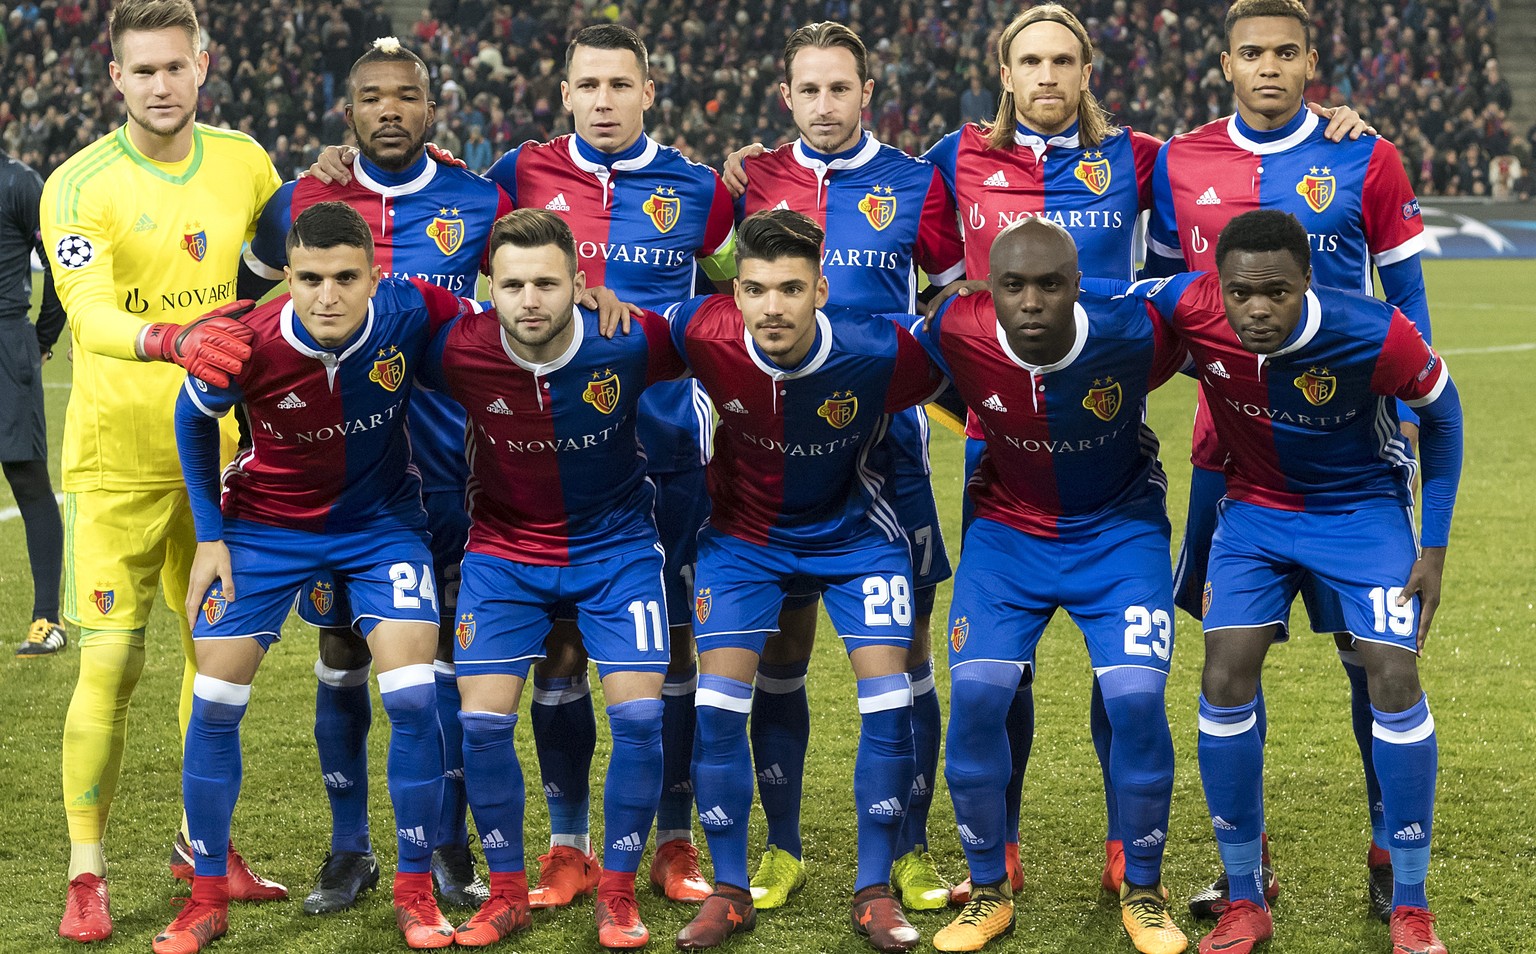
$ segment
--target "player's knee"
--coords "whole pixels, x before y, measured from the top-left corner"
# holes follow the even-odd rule
[[[53,493],[49,471],[46,461],[34,461],[8,462],[3,464],[4,473],[17,503],[23,507],[35,501],[53,497]]]
[[[433,667],[429,664],[411,664],[384,672],[379,672],[378,679],[381,697],[385,708],[393,721],[414,716],[424,712],[435,713],[436,699],[436,681]]]
[[[367,641],[348,628],[334,627],[325,627],[318,630],[319,660],[327,667],[335,670],[350,671],[365,669],[371,664],[372,658]]]
[[[1423,694],[1417,670],[1417,656],[1409,650],[1394,646],[1361,643],[1356,646],[1364,662],[1371,704],[1382,712],[1399,712],[1415,706]]]
[[[607,710],[614,751],[645,752],[653,750],[659,758],[661,743],[661,724],[663,705],[660,699],[648,698],[637,698],[608,706]]]
[[[230,726],[239,724],[246,710],[252,691],[250,685],[232,683],[199,673],[193,683],[194,713],[199,721],[214,726]]]

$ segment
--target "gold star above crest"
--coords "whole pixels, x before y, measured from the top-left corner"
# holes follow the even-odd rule
[[[1318,175],[1318,167],[1314,165],[1309,169],[1309,173],[1313,175]]]
[[[455,207],[451,209],[451,215],[455,217],[459,216],[460,212],[459,208]]]
[[[440,207],[439,212],[439,216],[446,216],[448,213],[448,209],[445,207]]]
[[[1322,174],[1326,176],[1331,174],[1331,168],[1326,166],[1322,170]]]

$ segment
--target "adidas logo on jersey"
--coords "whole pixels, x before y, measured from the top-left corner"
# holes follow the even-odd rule
[[[1133,841],[1133,845],[1140,848],[1151,848],[1164,843],[1166,840],[1166,833],[1160,829],[1155,829],[1150,834],[1142,838],[1137,839]]]
[[[998,394],[994,393],[983,401],[983,406],[988,409],[1005,414],[1008,410],[1003,404]]]
[[[209,853],[206,848],[204,841],[200,839],[193,839],[189,841],[189,845],[195,854],[207,857]]]
[[[1222,204],[1212,185],[1206,189],[1196,200],[1196,205],[1201,206],[1208,206]]]
[[[929,792],[928,784],[924,775],[918,774],[915,778],[909,794],[913,797],[927,796]]]
[[[341,772],[325,772],[323,776],[326,787],[336,789],[344,789],[352,787],[354,784],[353,780],[349,779]]]
[[[562,192],[558,194],[548,202],[545,207],[546,210],[560,212],[572,210]]]
[[[891,817],[901,817],[905,815],[905,810],[899,801],[893,798],[887,798],[871,806],[867,810],[868,814]]]
[[[133,231],[137,233],[153,230],[157,228],[156,223],[145,213],[139,217],[134,226]]]
[[[1207,364],[1207,370],[1214,375],[1226,379],[1230,379],[1230,375],[1225,368],[1223,363],[1219,360]]]
[[[701,824],[716,828],[725,828],[733,825],[735,820],[725,813],[722,807],[717,805],[707,811],[700,813]]]
[[[778,204],[772,207],[772,210],[788,210],[789,206],[786,199],[781,199]]]
[[[411,843],[420,847],[430,847],[430,843],[422,825],[412,828],[397,828],[397,836]]]
[[[1005,175],[1003,170],[999,169],[982,182],[983,185],[989,187],[1001,187],[1006,188],[1011,185]]]
[[[735,413],[747,413],[747,410],[739,399],[733,399],[720,406],[725,410]]]
[[[1236,830],[1237,826],[1229,822],[1220,816],[1213,816],[1212,820],[1213,826],[1216,830],[1232,831]]]
[[[781,768],[780,764],[775,763],[758,773],[759,780],[762,784],[775,785],[781,785],[786,784],[788,780]]]
[[[291,391],[278,403],[278,408],[288,410],[303,408],[307,406],[307,402],[303,401],[295,392]]]
[[[611,850],[618,851],[643,851],[645,843],[637,832],[633,832],[614,842],[611,846]]]
[[[1419,841],[1426,838],[1426,834],[1416,821],[1397,831],[1393,836],[1394,840],[1401,841]]]
[[[491,413],[506,415],[511,415],[514,413],[506,403],[503,398],[499,397],[486,406],[486,410]]]
[[[507,848],[510,844],[499,830],[499,828],[496,828],[481,837],[483,847],[488,848]]]
[[[959,835],[966,844],[973,845],[981,845],[985,840],[978,836],[966,825],[962,824],[958,826]]]

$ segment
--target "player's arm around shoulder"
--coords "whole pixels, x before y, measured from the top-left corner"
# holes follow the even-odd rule
[[[889,315],[890,325],[895,337],[895,346],[892,364],[892,381],[887,393],[885,412],[891,413],[933,401],[949,386],[948,370],[913,333],[912,327],[920,328],[925,319],[911,315]]]

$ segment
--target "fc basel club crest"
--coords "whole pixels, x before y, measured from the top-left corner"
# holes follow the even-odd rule
[[[611,369],[606,369],[602,372],[593,372],[593,380],[589,381],[582,396],[583,401],[591,405],[603,414],[611,414],[617,406],[620,395],[620,379]]]
[[[664,187],[656,190],[642,205],[642,209],[650,218],[656,228],[662,233],[670,232],[680,219],[680,200],[676,197],[676,188]]]
[[[455,629],[456,640],[460,648],[467,650],[473,641],[476,631],[476,622],[473,613],[463,613],[460,617]]]
[[[209,625],[217,624],[223,617],[227,609],[227,601],[223,595],[221,587],[216,583],[206,596],[202,609],[203,616]]]
[[[836,392],[818,408],[817,415],[825,419],[833,428],[842,429],[853,421],[858,411],[858,399],[850,391]]]
[[[1111,169],[1109,161],[1102,158],[1102,152],[1095,151],[1086,154],[1087,158],[1080,160],[1073,176],[1079,180],[1096,195],[1103,195],[1111,182]]]
[[[712,607],[712,596],[710,588],[703,588],[697,591],[695,602],[695,614],[700,623],[706,622],[709,617]]]
[[[1204,586],[1202,597],[1202,618],[1208,614],[1212,602],[1213,590],[1211,582],[1207,581]]]
[[[894,219],[898,202],[889,186],[877,186],[860,200],[857,206],[858,210],[863,213],[870,224],[877,231],[884,230]]]
[[[396,391],[405,380],[406,370],[405,355],[392,345],[378,350],[377,358],[369,375],[369,380],[378,384],[386,390],[392,392]]]
[[[188,253],[194,261],[200,262],[204,259],[207,249],[207,242],[206,231],[194,225],[188,227],[188,231],[184,232],[180,247]]]
[[[952,648],[955,652],[961,652],[968,638],[969,626],[968,617],[962,616],[955,620],[951,628],[950,641]]]
[[[454,254],[461,247],[465,230],[463,218],[449,217],[450,209],[440,209],[439,215],[433,218],[426,228],[426,233],[445,256]],[[453,209],[451,214],[457,217],[458,209]]]
[[[115,604],[115,589],[94,589],[92,595],[92,600],[99,613],[105,616],[109,614]]]
[[[316,612],[323,616],[330,612],[334,604],[334,588],[332,583],[328,581],[316,581],[313,585],[309,594],[309,599]]]
[[[1120,383],[1111,378],[1105,378],[1102,382],[1098,379],[1094,379],[1094,384],[1082,401],[1082,406],[1090,411],[1102,421],[1109,422],[1116,416],[1122,405],[1122,391]]]
[[[1310,368],[1306,372],[1294,379],[1293,384],[1301,390],[1307,401],[1316,407],[1325,404],[1336,394],[1337,378],[1330,374],[1327,368]]]
[[[1336,192],[1336,181],[1329,168],[1324,167],[1319,175],[1318,167],[1311,167],[1310,174],[1303,176],[1296,188],[1296,192],[1303,197],[1313,213],[1321,213],[1331,204]]]

